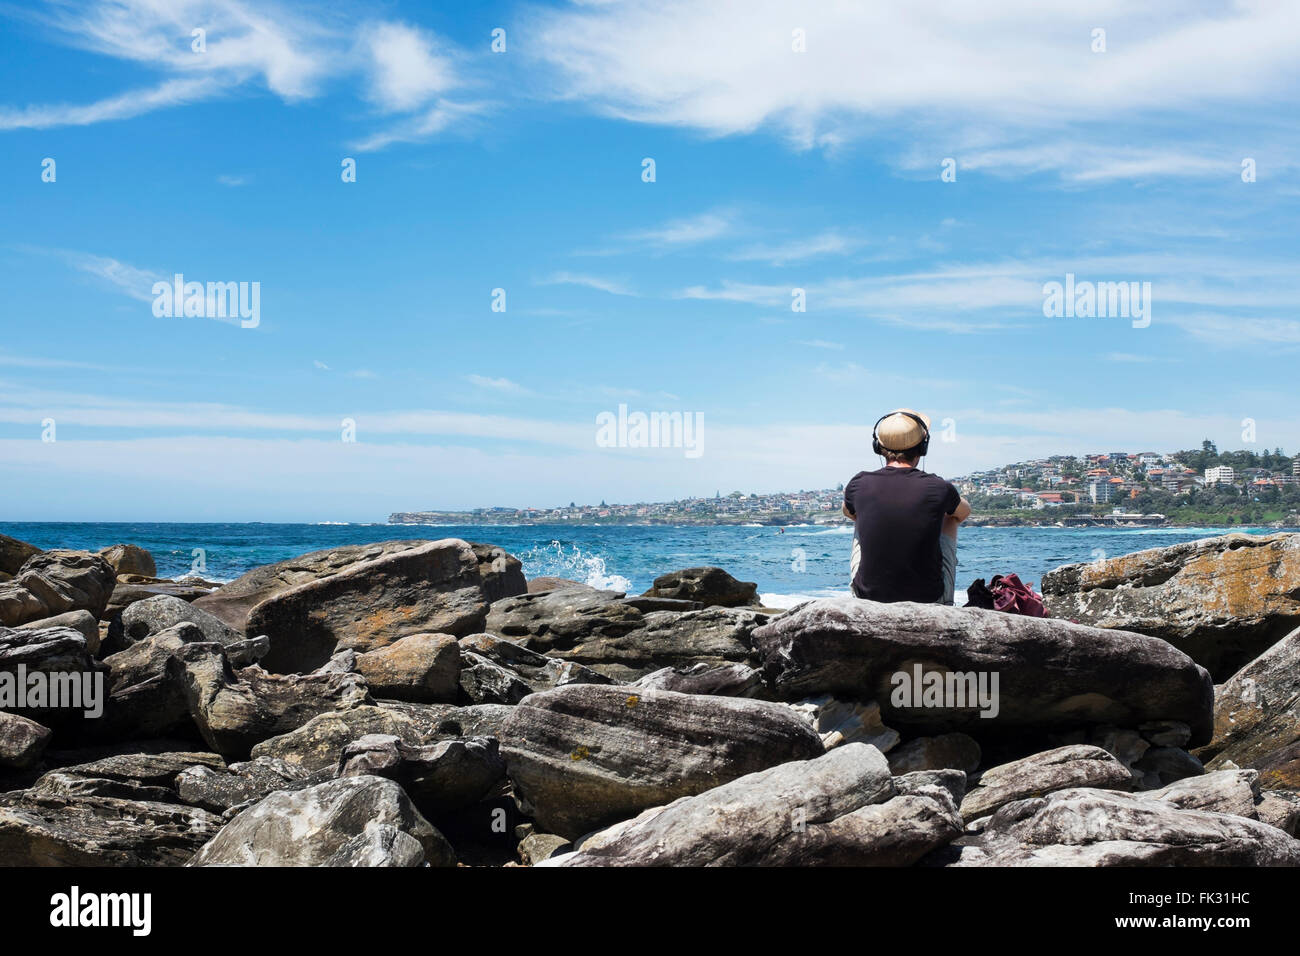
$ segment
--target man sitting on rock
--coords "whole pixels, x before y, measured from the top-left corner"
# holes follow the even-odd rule
[[[843,513],[856,522],[852,562],[852,588],[855,596],[881,602],[909,601],[953,605],[958,525],[970,515],[971,508],[949,481],[919,469],[916,464],[927,452],[930,439],[930,419],[909,409],[899,409],[879,419],[873,431],[873,450],[886,460],[883,469],[859,472],[846,486]]]

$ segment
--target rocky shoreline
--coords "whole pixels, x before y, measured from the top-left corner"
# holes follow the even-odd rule
[[[755,587],[716,567],[669,571],[639,596],[557,579],[525,579],[519,560],[498,547],[456,539],[395,541],[328,549],[256,569],[225,585],[159,580],[149,553],[127,544],[97,552],[43,551],[0,534],[0,864],[52,866],[792,865],[983,866],[1300,866],[1300,534],[1228,535],[1052,571],[1042,580],[1048,620],[980,610],[829,598],[782,611],[760,607]],[[99,683],[103,699],[68,701],[69,692]]]

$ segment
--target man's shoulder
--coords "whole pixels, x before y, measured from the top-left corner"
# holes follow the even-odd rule
[[[926,479],[945,485],[952,484],[949,480],[936,473],[926,472],[920,472]]]

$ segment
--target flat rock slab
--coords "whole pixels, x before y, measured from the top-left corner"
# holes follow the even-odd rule
[[[825,752],[819,736],[786,706],[761,701],[596,685],[572,685],[527,697],[516,706],[501,731],[502,748],[517,797],[530,808],[541,830],[572,838],[682,796],[699,793],[746,774],[792,760],[809,759]]]
[[[1063,790],[1011,803],[997,811],[978,835],[961,838],[926,861],[942,865],[973,866],[1300,866],[1300,842],[1274,826],[1237,815],[1196,809],[1185,809],[1149,795],[1083,788]]]
[[[970,820],[992,813],[1008,803],[1057,790],[1082,787],[1108,788],[1128,788],[1132,779],[1128,769],[1112,755],[1099,747],[1077,745],[1058,748],[994,767],[982,774],[977,785],[967,792],[961,804],[963,818]]]
[[[1300,624],[1300,534],[1251,535],[1234,533],[1094,562],[1062,566],[1044,575],[1041,584],[1047,609],[1053,616],[1105,627],[1139,632],[1166,639],[1208,669],[1217,681],[1224,680]]]
[[[991,611],[909,603],[884,604],[850,597],[812,601],[754,631],[751,638],[764,661],[764,675],[774,693],[787,700],[827,693],[879,701],[886,724],[927,734],[961,731],[976,736],[1009,729],[1071,729],[1103,722],[1130,727],[1157,720],[1177,720],[1190,726],[1194,743],[1208,743],[1212,731],[1213,687],[1208,672],[1164,640],[1145,635]],[[915,678],[920,675],[967,675],[970,681],[953,681],[954,688],[970,691],[964,702],[953,697],[929,707]],[[975,698],[980,675],[989,692],[997,675],[996,716]],[[894,696],[911,685],[912,696]]]
[[[220,830],[220,818],[204,810],[164,802],[97,796],[70,796],[18,793],[0,795],[0,860],[11,866],[134,866],[181,865]]]
[[[684,797],[582,840],[577,851],[545,862],[549,866],[603,866],[909,865],[959,835],[962,826],[949,793],[938,786],[917,787],[914,794],[898,794],[882,754],[868,744],[847,744],[813,760],[790,762],[745,776],[695,796]]]

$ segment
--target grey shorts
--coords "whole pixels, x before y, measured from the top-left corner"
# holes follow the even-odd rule
[[[940,534],[940,544],[944,593],[939,603],[950,606],[954,604],[955,578],[957,563],[957,541],[955,537]],[[851,559],[850,582],[855,578],[860,561],[860,545],[855,534],[853,541]]]

